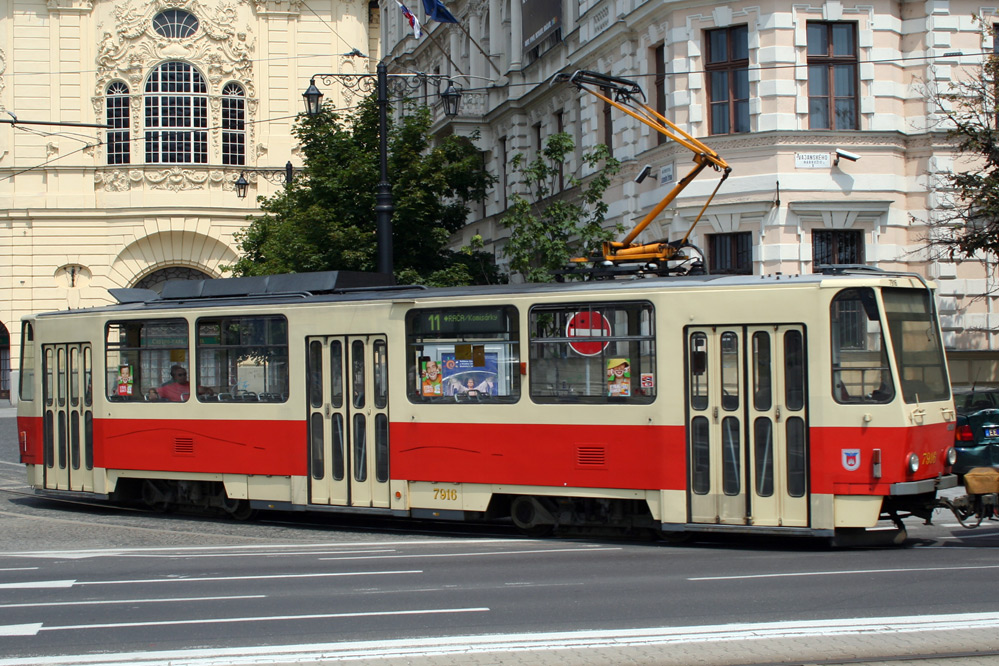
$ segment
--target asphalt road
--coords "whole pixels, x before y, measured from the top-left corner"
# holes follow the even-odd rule
[[[820,541],[800,539],[711,539],[674,547],[660,542],[598,538],[532,540],[492,528],[380,521],[324,515],[266,514],[250,524],[203,516],[151,513],[106,506],[59,502],[29,494],[17,458],[15,420],[0,409],[0,666],[125,663],[211,665],[358,662],[386,664],[619,664],[765,664],[788,663],[999,664],[998,522],[970,532],[941,513],[929,526],[910,523],[910,541],[905,548],[833,550]]]

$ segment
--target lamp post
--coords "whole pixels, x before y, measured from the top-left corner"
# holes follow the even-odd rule
[[[285,187],[288,188],[293,181],[294,173],[294,168],[290,160],[286,164],[283,170],[252,168],[248,167],[241,170],[239,178],[235,181],[234,185],[236,192],[238,198],[246,198],[249,183],[244,176],[245,172],[260,173],[271,176],[280,176],[283,172]]]
[[[366,74],[316,74],[311,77],[309,86],[303,94],[307,115],[316,116],[321,112],[323,94],[316,86],[316,78],[320,78],[326,86],[335,79],[340,80],[347,88],[362,93],[370,93],[374,82],[379,119],[379,148],[380,180],[376,189],[376,229],[378,241],[378,255],[377,268],[378,272],[391,275],[393,271],[392,218],[394,207],[391,186],[388,176],[387,160],[389,83],[392,83],[394,93],[403,95],[418,90],[423,83],[434,82],[439,86],[447,80],[447,87],[440,95],[445,116],[454,118],[458,113],[462,92],[460,87],[446,76],[419,74],[388,74],[385,63],[379,63],[376,68],[376,75]]]

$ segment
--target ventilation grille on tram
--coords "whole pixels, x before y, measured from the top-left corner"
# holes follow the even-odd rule
[[[182,455],[189,456],[194,455],[194,442],[193,438],[186,437],[182,438],[175,438],[174,453],[177,455]]]
[[[606,464],[605,448],[602,446],[577,446],[576,456],[578,465],[590,467],[595,466],[602,466]]]

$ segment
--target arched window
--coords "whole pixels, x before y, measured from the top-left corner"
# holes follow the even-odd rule
[[[115,81],[108,86],[106,92],[106,123],[110,128],[107,132],[106,138],[107,152],[107,161],[109,165],[130,163],[130,125],[129,110],[130,102],[128,86],[124,82]]]
[[[191,37],[198,31],[199,21],[194,15],[182,10],[170,9],[157,14],[152,21],[153,28],[158,34],[164,37],[176,39]]]
[[[133,285],[133,288],[139,288],[150,289],[161,294],[164,283],[171,280],[200,280],[209,279],[213,277],[198,269],[188,267],[179,266],[159,269],[149,274]]]
[[[200,73],[187,63],[173,61],[163,63],[153,70],[147,81],[145,91],[145,163],[207,163],[208,153],[207,129],[208,123],[208,101],[206,84]]]
[[[245,94],[243,88],[238,84],[230,82],[225,85],[222,92],[222,164],[227,165],[245,165]]]

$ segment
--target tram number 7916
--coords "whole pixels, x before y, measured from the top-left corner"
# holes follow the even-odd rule
[[[457,501],[459,498],[458,490],[453,488],[434,488],[433,494],[434,500],[441,501]]]

